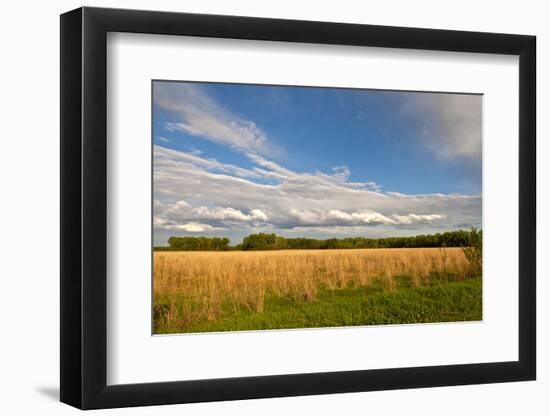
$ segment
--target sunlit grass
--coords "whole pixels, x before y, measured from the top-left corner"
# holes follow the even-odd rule
[[[475,275],[461,248],[440,248],[420,249],[306,250],[247,252],[154,252],[154,297],[155,333],[333,326],[479,319],[481,300],[481,279],[469,280],[479,282],[479,294],[461,307],[456,297],[446,297],[444,288],[449,285],[460,293],[466,289],[477,294],[475,284],[458,282]],[[398,314],[391,314],[400,304],[410,306]],[[425,309],[434,303],[441,307],[424,314]],[[430,295],[432,302],[421,301]],[[380,310],[387,303],[387,312]],[[462,308],[466,308],[464,315],[458,311]]]

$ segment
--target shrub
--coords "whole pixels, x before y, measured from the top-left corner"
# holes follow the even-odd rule
[[[473,227],[469,233],[468,245],[462,248],[465,256],[469,262],[472,273],[477,275],[481,275],[482,271],[482,231]]]

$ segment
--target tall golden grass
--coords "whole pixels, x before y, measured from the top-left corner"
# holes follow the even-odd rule
[[[229,308],[235,315],[244,310],[263,313],[266,294],[287,298],[297,303],[309,303],[315,301],[321,287],[333,291],[343,288],[371,286],[375,280],[382,283],[386,291],[394,292],[399,284],[397,278],[407,279],[410,286],[417,287],[428,285],[435,279],[446,281],[450,275],[455,279],[464,279],[473,271],[461,248],[406,248],[402,249],[296,250],[263,251],[251,252],[155,252],[153,284],[156,320],[160,320],[162,326],[176,325],[185,328],[200,320],[216,320]],[[159,300],[172,300],[161,304]],[[174,298],[179,298],[178,303],[173,302]]]

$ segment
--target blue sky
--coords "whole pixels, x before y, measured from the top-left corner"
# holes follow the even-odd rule
[[[482,96],[370,90],[155,81],[153,88],[154,200],[154,242],[161,245],[172,235],[228,236],[235,244],[251,232],[273,232],[287,236],[331,237],[409,235],[481,225],[481,124]]]

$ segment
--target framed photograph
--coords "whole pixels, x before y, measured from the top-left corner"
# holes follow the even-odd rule
[[[227,16],[93,8],[81,8],[61,15],[61,401],[82,409],[105,408],[532,380],[536,377],[536,252],[535,37],[531,36]]]

